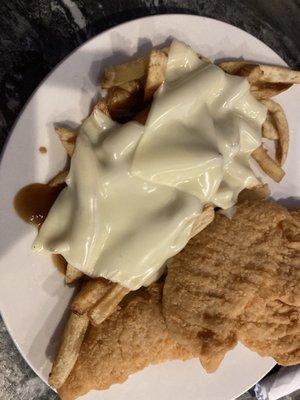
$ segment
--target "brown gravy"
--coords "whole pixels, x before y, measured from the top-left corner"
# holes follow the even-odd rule
[[[64,184],[56,187],[52,187],[46,184],[37,183],[33,183],[19,190],[14,199],[14,207],[17,213],[25,222],[30,223],[38,227],[42,224],[46,217],[51,207],[56,199],[58,195],[65,186]]]
[[[43,154],[47,153],[47,148],[45,146],[41,146],[39,147],[39,151],[42,155]]]
[[[65,183],[52,188],[49,184],[33,183],[19,190],[14,199],[14,207],[17,213],[25,222],[30,223],[39,228],[45,219],[49,211],[58,195],[65,186]],[[52,257],[53,264],[61,274],[65,274],[67,263],[63,256],[54,254]]]

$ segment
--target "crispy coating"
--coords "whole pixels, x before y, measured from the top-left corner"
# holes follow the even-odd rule
[[[192,239],[183,251],[173,258],[169,266],[163,294],[163,311],[169,331],[176,340],[190,350],[198,353],[201,363],[208,372],[213,372],[219,365],[227,351],[233,348],[238,340],[263,356],[272,356],[279,364],[286,365],[300,363],[300,257],[299,253],[300,229],[300,211],[290,213],[278,204],[264,201],[245,201],[238,205],[236,215],[230,220],[219,214],[207,228]]]
[[[173,359],[188,359],[193,357],[192,353],[186,350],[172,339],[167,331],[164,319],[161,312],[161,284],[153,284],[146,290],[141,290],[136,294],[132,293],[124,299],[119,309],[98,327],[90,326],[81,349],[80,354],[74,368],[65,383],[58,392],[62,400],[72,400],[84,394],[93,389],[107,389],[113,384],[123,382],[133,373],[144,368],[150,364],[154,364]]]

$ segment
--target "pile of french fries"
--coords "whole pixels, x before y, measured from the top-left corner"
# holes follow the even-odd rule
[[[81,289],[71,304],[71,313],[64,332],[60,347],[52,368],[49,378],[50,385],[57,389],[61,387],[70,373],[77,359],[86,330],[90,324],[99,325],[114,312],[118,305],[128,293],[129,289],[101,278],[91,279],[73,267],[68,263],[66,270],[65,280],[68,285],[78,281],[81,285]],[[285,174],[282,167],[287,157],[289,142],[289,133],[287,120],[281,106],[270,98],[286,90],[296,83],[300,83],[300,71],[294,71],[287,68],[252,63],[245,61],[231,61],[218,64],[227,73],[245,77],[249,81],[251,93],[268,108],[268,113],[262,129],[262,136],[275,142],[276,150],[276,159],[271,158],[263,145],[256,149],[252,154],[253,159],[257,162],[263,171],[275,181],[279,182]],[[135,59],[123,64],[110,67],[105,70],[101,85],[107,92],[106,98],[99,101],[95,106],[113,119],[119,122],[125,122],[133,119],[143,124],[146,120],[154,93],[164,81],[169,48],[154,49],[143,57]],[[55,129],[68,155],[72,157],[75,146],[77,132],[61,127]],[[214,219],[214,209],[212,205],[208,205],[194,225],[192,232],[192,237],[206,227]],[[65,182],[68,171],[62,171],[48,183],[52,186],[57,186]],[[264,184],[257,188],[262,196],[267,196],[268,190]],[[205,61],[210,62],[206,57],[198,56]]]
[[[276,146],[276,156],[275,161],[270,157],[263,145],[256,149],[252,154],[253,159],[258,163],[262,170],[276,182],[280,182],[285,174],[282,167],[287,157],[289,144],[289,132],[287,120],[284,111],[280,105],[269,98],[279,94],[288,89],[294,84],[300,84],[300,71],[296,71],[282,67],[278,67],[260,64],[255,64],[244,61],[232,61],[218,64],[227,73],[246,77],[250,84],[251,93],[268,108],[267,117],[263,125],[262,132],[262,136],[267,139],[274,141]]]

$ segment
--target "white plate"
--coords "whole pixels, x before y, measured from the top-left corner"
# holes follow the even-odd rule
[[[274,52],[261,42],[245,32],[224,23],[203,17],[184,15],[162,15],[136,20],[116,27],[99,35],[83,45],[67,58],[44,80],[27,105],[15,126],[3,156],[0,172],[1,209],[0,222],[1,229],[0,254],[0,290],[1,312],[10,333],[23,356],[40,377],[46,381],[63,316],[72,293],[72,289],[65,287],[62,279],[47,257],[31,254],[31,244],[35,235],[34,229],[20,220],[16,215],[12,206],[15,193],[23,186],[36,181],[45,182],[64,166],[65,154],[52,128],[54,122],[71,121],[78,124],[88,114],[90,105],[97,91],[96,85],[104,66],[123,61],[132,56],[150,49],[152,45],[158,45],[175,37],[189,44],[200,53],[213,59],[238,57],[278,64],[285,64]],[[83,397],[90,400],[99,398],[103,400],[140,399],[230,400],[236,397],[253,385],[275,365],[271,358],[262,358],[239,345],[227,355],[218,371],[210,376],[205,373],[197,360],[185,362],[172,362],[150,367],[134,375],[124,384],[114,386],[100,395],[93,392]],[[281,184],[274,187],[274,196],[277,198],[300,195],[300,173],[299,140],[296,144],[296,135],[299,131],[299,117],[297,122],[296,99],[300,94],[299,88],[293,88],[279,98],[286,111],[291,130],[291,148],[286,166],[287,176]],[[39,154],[39,146],[46,146],[48,150],[46,155]]]

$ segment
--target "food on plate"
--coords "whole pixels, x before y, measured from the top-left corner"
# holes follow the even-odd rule
[[[266,99],[261,101],[268,109],[268,117],[269,115],[268,124],[271,124],[273,120],[273,127],[275,132],[276,130],[277,134],[276,140],[278,140],[276,150],[276,160],[278,164],[282,166],[286,160],[288,152],[289,140],[288,127],[288,123],[283,110],[281,106],[273,100],[270,99]]]
[[[113,87],[120,87],[129,83],[130,82],[144,80],[146,76],[149,63],[150,52],[144,56],[127,62],[119,65],[114,65],[105,69],[103,78],[101,82],[101,87],[104,89],[109,89]],[[167,56],[169,48],[164,48],[160,50]]]
[[[288,154],[289,132],[287,121],[281,106],[270,98],[299,82],[299,72],[280,67],[236,61],[216,65],[175,39],[168,48],[153,49],[143,57],[105,69],[101,88],[107,91],[106,97],[99,100],[77,131],[58,125],[55,130],[70,159],[69,170],[61,172],[45,186],[53,195],[53,206],[42,214],[38,234],[33,245],[34,251],[49,254],[60,254],[66,261],[65,282],[81,286],[71,305],[71,312],[49,379],[50,384],[58,390],[62,399],[73,399],[92,389],[104,389],[115,383],[124,381],[132,373],[150,364],[176,358],[185,359],[197,356],[208,371],[216,369],[227,351],[239,340],[258,353],[270,355],[283,364],[299,362],[294,346],[299,333],[293,319],[298,313],[291,280],[287,275],[289,260],[292,277],[299,279],[292,264],[298,262],[297,212],[291,213],[279,206],[263,201],[271,192],[252,169],[255,160],[267,175],[279,183],[285,175],[283,167]],[[212,262],[213,277],[199,266],[199,259],[214,261],[217,255],[224,255],[224,266],[218,269]],[[285,258],[281,263],[285,273],[279,277],[272,255]],[[265,141],[273,143],[276,151],[274,160],[267,151]],[[276,350],[276,340],[283,333],[284,346]],[[287,310],[284,330],[277,314],[281,314]],[[161,294],[167,269],[167,277],[162,301]],[[216,307],[220,307],[220,322],[216,317]],[[286,300],[286,286],[290,288],[290,298]],[[235,235],[237,239],[232,248],[230,241]],[[210,318],[210,304],[215,314]],[[267,286],[272,279],[273,290]],[[274,240],[269,236],[269,229],[274,235]],[[267,277],[262,288],[262,277]],[[215,287],[220,292],[214,297]],[[265,345],[271,336],[270,346]]]
[[[76,296],[72,302],[71,306],[71,310],[76,314],[81,315],[87,312],[101,300],[106,293],[112,288],[113,285],[114,284],[102,278],[97,278],[99,279],[94,279],[83,282],[80,292]]]
[[[282,168],[278,165],[276,161],[271,158],[268,154],[267,150],[261,145],[252,152],[252,156],[255,161],[259,164],[262,170],[274,180],[274,181],[279,182],[281,181],[285,174],[285,173]]]
[[[148,101],[152,99],[155,92],[164,81],[166,72],[168,56],[162,51],[158,50],[152,50],[150,53],[145,82],[144,91],[144,101]]]
[[[74,151],[76,138],[76,132],[73,131],[68,128],[60,127],[56,127],[55,130],[59,137],[67,153],[70,157],[72,156]]]
[[[185,249],[171,261],[164,288],[163,299],[164,314],[167,324],[167,330],[161,313],[160,290],[162,283],[150,285],[149,289],[134,292],[124,299],[114,313],[100,325],[95,327],[90,324],[76,363],[65,383],[58,387],[61,398],[65,400],[74,399],[92,389],[104,389],[115,383],[123,382],[130,374],[143,368],[150,363],[157,363],[167,359],[199,357],[203,364],[209,371],[219,363],[225,352],[235,344],[237,339],[262,355],[271,355],[283,364],[293,364],[299,362],[299,337],[300,333],[299,318],[299,267],[300,213],[296,211],[290,213],[282,207],[273,203],[255,200],[242,202],[232,220],[217,214],[215,221],[191,241]],[[206,345],[201,347],[204,355],[199,353],[199,346],[193,343],[194,336],[184,330],[189,326],[186,321],[195,327],[200,307],[205,314],[205,335],[197,335],[197,341],[203,340]],[[180,315],[187,319],[179,329],[174,332],[172,309],[175,313],[176,322]],[[205,265],[205,271],[196,270],[194,276],[186,271],[185,265],[197,265]],[[224,281],[215,274],[217,269],[210,260],[220,259],[220,274],[223,279],[225,274],[229,275],[228,281]],[[239,264],[234,270],[235,261],[240,259],[245,263],[244,271]],[[197,283],[206,289],[200,298]],[[208,327],[216,329],[215,335],[210,335]],[[215,321],[208,313],[216,311]],[[103,280],[101,290],[109,284]],[[194,320],[189,317],[194,312],[197,316]],[[153,340],[162,340],[162,344],[153,343]],[[220,337],[227,339],[223,345],[220,341]],[[170,299],[178,303],[169,306]],[[184,264],[177,264],[177,259],[183,260]],[[205,350],[209,355],[209,360],[205,359]],[[238,338],[233,339],[238,328]],[[227,260],[228,255],[237,259]],[[220,294],[215,292],[219,284]],[[153,303],[153,290],[156,295]],[[209,256],[208,263],[203,262]],[[172,271],[177,267],[180,271]],[[190,283],[188,288],[183,285]],[[181,309],[181,302],[185,307]]]
[[[246,61],[230,61],[218,64],[221,68],[228,73],[246,77],[251,85],[251,91],[254,96],[259,99],[263,99],[275,96],[291,87],[291,85],[300,83],[300,71],[296,71],[285,67],[273,66],[268,65],[251,63]]]
[[[151,104],[148,116],[144,125],[132,120],[124,124],[116,123],[96,106],[89,117],[85,119],[77,135],[57,131],[68,153],[72,154],[70,169],[65,188],[60,193],[39,232],[33,246],[34,250],[38,252],[62,254],[70,265],[92,278],[103,277],[130,290],[135,290],[156,280],[162,272],[164,263],[182,249],[201,223],[203,210],[211,205],[210,214],[212,220],[214,205],[226,209],[234,205],[240,190],[260,184],[249,164],[251,153],[261,145],[261,129],[268,109],[251,95],[248,82],[242,78],[226,74],[219,67],[203,60],[190,48],[182,43],[173,41],[167,56],[163,51],[151,50],[146,71],[144,102],[148,103],[150,90],[159,87]],[[111,110],[108,102],[108,111],[111,116]],[[166,81],[161,85],[164,75]]]
[[[84,274],[80,271],[68,263],[66,267],[65,280],[65,281],[67,284],[71,284],[75,282],[82,277],[83,277]]]
[[[65,185],[65,182],[68,175],[68,170],[65,170],[60,172],[48,182],[48,186],[53,187],[60,187]]]
[[[209,372],[216,370],[226,353],[240,341],[249,348],[264,356],[272,356],[280,365],[291,365],[300,363],[300,224],[294,213],[290,213],[280,205],[264,201],[244,201],[239,204],[235,215],[230,219],[217,213],[213,222],[189,242],[185,249],[170,261],[163,294],[163,312],[166,319],[167,327],[172,337],[189,350],[197,353],[204,368]]]
[[[122,300],[130,291],[129,289],[118,284],[114,284],[112,288],[109,290],[107,292],[100,300],[89,312],[90,323],[96,326],[99,325],[107,318],[117,309],[118,305]]]
[[[74,366],[79,354],[84,337],[89,324],[89,318],[85,315],[76,315],[75,313],[71,313],[65,328],[58,353],[55,362],[49,375],[49,384],[57,388],[61,386],[65,381],[69,375]]]
[[[144,368],[150,364],[156,364],[167,360],[178,359],[184,360],[192,358],[194,354],[184,348],[173,339],[168,332],[161,311],[161,283],[155,283],[146,288],[135,292],[123,301],[112,316],[97,327],[90,326],[85,337],[77,362],[68,378],[58,391],[62,400],[72,400],[94,389],[108,389],[112,384],[124,382],[131,374]]]

